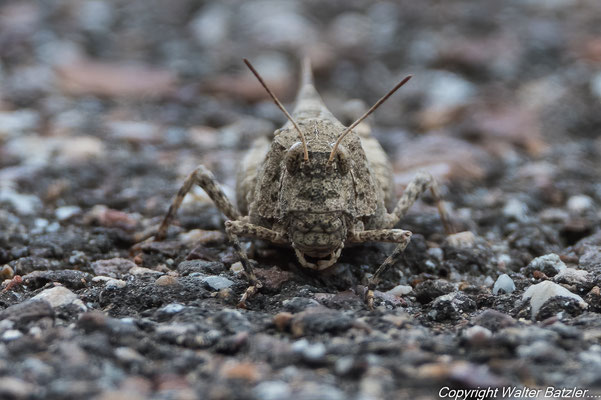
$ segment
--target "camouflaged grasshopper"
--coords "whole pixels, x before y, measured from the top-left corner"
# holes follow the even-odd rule
[[[407,187],[395,207],[389,212],[387,208],[393,205],[392,167],[383,149],[362,121],[399,88],[409,80],[410,75],[400,82],[361,117],[347,128],[339,122],[324,105],[314,86],[310,64],[306,59],[303,64],[302,79],[292,116],[288,113],[247,59],[244,61],[290,121],[276,131],[272,143],[263,137],[255,142],[241,163],[236,187],[238,210],[228,199],[210,171],[201,165],[188,176],[172,203],[155,236],[155,240],[162,240],[166,237],[167,229],[186,195],[195,184],[201,187],[229,220],[225,223],[226,232],[238,255],[250,284],[240,301],[240,307],[262,287],[240,242],[239,237],[262,239],[276,244],[292,246],[302,267],[322,271],[335,264],[345,245],[373,241],[398,243],[396,248],[369,280],[366,298],[369,308],[373,307],[374,290],[382,273],[396,262],[410,240],[411,232],[393,228],[416,200],[425,190],[430,189],[438,205],[440,215],[446,230],[450,233],[450,226],[443,208],[436,182],[429,173],[419,173]]]

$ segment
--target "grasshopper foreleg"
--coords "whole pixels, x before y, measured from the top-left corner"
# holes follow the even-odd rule
[[[250,284],[243,295],[239,303],[239,307],[245,307],[247,299],[254,295],[263,285],[256,276],[246,252],[240,244],[238,236],[248,237],[265,240],[275,243],[286,243],[282,238],[281,234],[270,229],[242,221],[226,221],[225,226],[228,237],[230,241],[233,245],[243,267]]]
[[[385,261],[381,264],[373,276],[368,280],[368,290],[366,296],[366,301],[369,308],[373,310],[374,290],[378,283],[381,275],[390,267],[396,263],[410,241],[411,236],[411,232],[400,229],[382,229],[380,230],[372,230],[356,232],[351,236],[351,241],[359,243],[360,242],[364,242],[373,241],[398,243],[391,255],[387,257]]]

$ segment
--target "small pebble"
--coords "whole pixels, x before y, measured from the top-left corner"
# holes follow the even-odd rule
[[[121,361],[130,362],[142,362],[146,359],[139,353],[135,350],[131,348],[127,347],[119,347],[115,349],[114,353],[117,359]]]
[[[18,378],[13,377],[9,376],[0,377],[0,392],[5,399],[27,399],[35,397],[35,393],[39,393],[39,389],[36,385]]]
[[[114,258],[106,260],[100,260],[93,262],[91,266],[93,270],[96,275],[112,277],[113,278],[120,278],[127,273],[133,268],[137,265],[132,261],[127,259],[121,258]]]
[[[522,300],[529,300],[531,307],[531,313],[533,320],[537,316],[540,309],[547,301],[555,297],[563,297],[576,300],[582,308],[586,308],[588,305],[581,297],[571,292],[562,286],[550,281],[545,281],[531,286],[523,293]]]
[[[181,304],[177,303],[171,303],[167,305],[160,308],[159,311],[168,314],[175,314],[180,312],[184,310],[185,306]]]
[[[463,331],[463,336],[471,342],[474,343],[481,343],[486,342],[486,340],[492,337],[492,332],[488,329],[484,327],[476,325],[468,328]]]
[[[13,329],[12,329],[5,331],[2,335],[2,340],[5,341],[10,341],[18,339],[22,337],[23,335],[20,330]]]
[[[315,343],[311,343],[306,339],[300,339],[292,344],[292,350],[297,353],[301,354],[304,360],[308,362],[316,362],[321,360],[325,356],[326,352],[326,348],[324,344],[320,342]]]
[[[224,378],[228,379],[232,379],[245,381],[250,382],[254,382],[260,379],[261,375],[257,365],[254,363],[248,362],[244,362],[228,361],[222,366],[220,373]]]
[[[234,294],[234,291],[230,288],[223,288],[218,291],[218,297],[223,300],[227,300],[231,299]]]
[[[134,275],[161,275],[164,273],[148,268],[136,266],[130,268],[128,272],[129,274]]]
[[[228,288],[234,284],[234,282],[224,277],[218,276],[209,276],[202,279],[202,282],[206,284],[207,286],[213,290],[218,290]]]
[[[170,275],[164,275],[156,279],[155,284],[155,285],[160,286],[170,286],[178,284],[178,278]]]
[[[596,272],[601,264],[601,246],[593,245],[595,246],[586,246],[583,253],[579,259],[579,268],[592,272]]]
[[[515,291],[516,287],[514,281],[506,274],[501,274],[498,278],[494,284],[492,292],[495,295],[502,293],[509,294]]]
[[[469,231],[465,231],[449,235],[446,239],[447,243],[451,246],[455,247],[464,248],[469,248],[473,246],[475,242],[475,236],[473,232]]]
[[[589,282],[591,278],[591,274],[588,271],[571,268],[565,268],[553,277],[554,281],[559,283],[576,284],[583,284]]]
[[[238,262],[233,263],[230,268],[230,271],[237,275],[242,272],[244,271],[244,269],[241,262],[238,261]]]
[[[63,221],[67,220],[75,215],[79,214],[81,212],[81,208],[77,206],[62,206],[64,207],[57,208],[55,211],[55,216],[59,221]]]
[[[38,129],[38,124],[40,119],[38,113],[29,109],[22,109],[14,111],[0,111],[0,140],[4,141],[9,138],[24,134],[31,133]]]
[[[286,331],[289,326],[291,321],[294,315],[288,312],[280,312],[273,317],[273,320],[274,324],[279,331]]]
[[[9,188],[0,188],[0,202],[6,202],[10,204],[15,210],[18,214],[23,215],[30,215],[34,214],[37,210],[41,208],[42,204],[41,200],[34,195],[17,193],[17,192]]]
[[[253,390],[254,394],[258,399],[267,400],[279,400],[283,399],[290,398],[292,392],[289,385],[282,381],[265,381],[258,384]]]
[[[551,253],[546,255],[538,257],[533,260],[525,267],[527,271],[531,273],[538,270],[544,273],[548,276],[553,276],[567,268],[564,262],[560,258],[557,254]]]
[[[217,275],[225,271],[225,267],[223,263],[219,262],[208,261],[202,260],[186,260],[179,263],[177,267],[177,271],[180,275],[184,276],[189,275],[193,273],[199,273],[205,275]]]
[[[14,272],[12,268],[8,265],[4,265],[0,270],[0,282],[1,282],[8,279],[12,279],[14,275]]]
[[[430,106],[439,109],[456,107],[466,103],[475,94],[475,88],[473,84],[465,79],[461,76],[447,71],[435,71],[428,77],[427,100]]]
[[[103,276],[97,276],[93,278],[92,277],[92,282],[103,282],[105,283],[105,287],[111,289],[117,289],[125,287],[127,285],[126,281],[109,277]]]
[[[528,211],[528,206],[524,203],[518,199],[512,198],[507,201],[503,209],[503,215],[510,218],[520,221],[527,219]]]
[[[73,304],[79,307],[83,311],[87,310],[87,308],[74,292],[72,292],[68,289],[62,286],[57,286],[52,288],[46,289],[41,292],[32,298],[31,300],[43,300],[49,303],[53,308],[57,308],[63,306]]]
[[[407,285],[398,285],[386,292],[386,294],[387,294],[400,297],[408,294],[412,292],[413,288],[411,286]]]
[[[570,197],[567,202],[567,207],[569,211],[579,214],[592,208],[593,208],[594,204],[593,199],[586,195],[576,195]]]

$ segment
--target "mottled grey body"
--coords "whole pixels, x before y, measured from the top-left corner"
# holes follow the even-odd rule
[[[239,236],[261,239],[293,248],[301,265],[307,268],[322,270],[334,265],[346,244],[373,241],[398,243],[395,249],[369,281],[367,299],[369,306],[373,304],[373,290],[382,272],[394,264],[409,242],[412,232],[393,228],[422,192],[430,188],[437,201],[445,229],[450,230],[440,199],[436,183],[428,173],[421,173],[409,184],[392,212],[387,211],[394,199],[391,167],[388,159],[380,144],[371,136],[368,124],[362,123],[345,135],[337,149],[334,145],[346,128],[326,108],[314,87],[309,64],[305,61],[302,82],[292,116],[306,140],[308,159],[297,130],[290,122],[275,132],[271,143],[265,138],[258,139],[241,162],[236,189],[238,209],[227,199],[211,172],[200,165],[184,182],[155,236],[155,240],[162,240],[184,197],[195,183],[203,188],[218,207],[229,219],[226,223],[226,232],[240,259],[251,284],[242,297],[241,305],[262,286],[239,242]]]
[[[242,214],[249,215],[251,223],[271,227],[282,223],[290,209],[307,213],[345,212],[354,220],[363,224],[363,229],[377,229],[389,226],[386,207],[391,205],[394,198],[391,167],[388,157],[376,139],[371,136],[371,130],[366,123],[361,124],[342,141],[350,167],[350,174],[347,179],[325,168],[325,160],[332,150],[332,145],[346,128],[325,106],[315,88],[309,74],[305,74],[292,115],[304,133],[309,151],[309,163],[313,160],[317,161],[298,181],[286,171],[284,158],[291,147],[299,142],[298,135],[290,122],[276,131],[272,143],[262,137],[256,141],[240,164],[236,190],[238,206]],[[303,201],[303,192],[314,196]]]

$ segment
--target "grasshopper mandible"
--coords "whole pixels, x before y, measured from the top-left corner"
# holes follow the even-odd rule
[[[309,60],[303,62],[301,83],[292,115],[288,113],[247,59],[243,60],[289,120],[281,129],[276,130],[271,144],[266,138],[257,139],[241,163],[236,188],[238,209],[231,203],[210,171],[201,165],[188,176],[174,199],[155,236],[155,240],[164,240],[167,230],[184,198],[194,185],[200,186],[228,219],[225,224],[225,230],[242,264],[250,285],[240,300],[240,306],[245,306],[246,301],[262,287],[244,249],[240,246],[239,237],[254,238],[292,247],[302,267],[322,271],[335,264],[346,244],[376,241],[397,243],[396,247],[369,280],[366,301],[369,307],[373,308],[374,291],[382,273],[396,262],[410,241],[411,231],[393,228],[423,192],[430,189],[437,204],[440,216],[447,233],[452,231],[441,200],[437,183],[430,174],[421,171],[409,184],[390,213],[386,207],[393,205],[392,167],[384,151],[363,120],[412,77],[406,77],[350,126],[346,127],[334,117],[324,104],[314,86]]]

